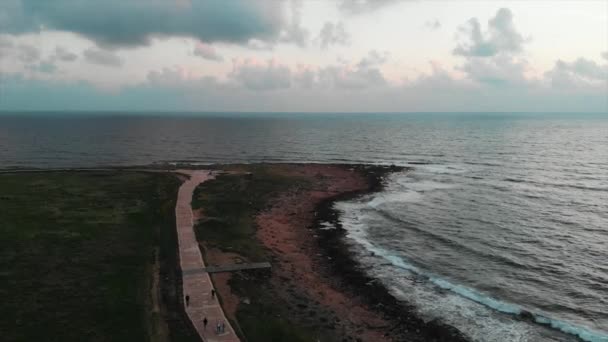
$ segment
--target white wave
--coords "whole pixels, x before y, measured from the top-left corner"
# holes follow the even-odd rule
[[[320,223],[320,229],[323,230],[329,230],[336,229],[335,225],[329,222],[325,221]]]
[[[538,323],[550,326],[561,331],[578,337],[584,341],[593,342],[608,342],[608,335],[589,329],[585,327],[578,326],[567,322],[535,314],[534,317],[535,321]]]
[[[417,170],[430,173],[437,174],[461,174],[467,172],[468,169],[461,165],[453,164],[427,164],[423,165],[410,165]]]
[[[388,271],[383,280],[394,281],[399,275],[395,273],[394,267],[427,280],[439,289],[449,291],[453,296],[437,298],[438,294],[429,294],[430,290],[423,290],[421,286],[414,287],[417,298],[407,295],[396,286],[391,286],[391,290],[415,304],[421,313],[445,319],[448,324],[454,324],[475,341],[501,341],[507,339],[511,341],[539,341],[539,332],[534,330],[528,323],[512,320],[505,321],[499,317],[491,317],[490,313],[471,306],[477,304],[500,313],[515,315],[521,314],[525,309],[515,304],[502,301],[463,285],[455,284],[448,280],[420,268],[408,262],[404,258],[376,245],[368,239],[368,226],[365,221],[368,217],[361,213],[361,209],[380,197],[376,197],[370,201],[361,203],[351,202],[336,203],[336,207],[342,214],[340,218],[342,225],[347,231],[347,237],[369,253],[388,262],[394,269]],[[592,330],[586,327],[551,318],[539,313],[532,313],[535,321],[540,324],[577,337],[588,342],[608,342],[608,335]],[[493,337],[487,334],[492,331]],[[383,203],[376,201],[376,205]]]
[[[401,203],[416,202],[421,200],[423,196],[422,194],[414,191],[406,191],[399,193],[387,193],[375,195],[367,204],[369,207],[377,209],[383,205],[387,204],[396,203]]]

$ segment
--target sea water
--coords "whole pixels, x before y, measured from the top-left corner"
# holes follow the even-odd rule
[[[422,317],[451,323],[474,341],[608,341],[608,115],[579,113],[416,113],[405,114],[273,113],[153,113],[5,113],[0,116],[0,168],[120,166],[170,162],[186,162],[198,164],[240,162],[300,162],[392,164],[410,166],[413,170],[390,175],[384,191],[336,204],[350,246],[367,273],[381,280],[397,298],[410,302]]]

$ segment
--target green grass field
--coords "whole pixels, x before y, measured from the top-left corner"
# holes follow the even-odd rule
[[[142,341],[159,339],[162,322],[158,313],[152,314],[150,290],[155,253],[159,246],[159,237],[169,229],[174,229],[174,207],[179,181],[172,175],[129,172],[46,172],[0,174],[0,321],[1,341]]]

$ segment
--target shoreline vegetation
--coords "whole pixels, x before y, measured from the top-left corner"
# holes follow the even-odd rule
[[[459,331],[436,321],[423,322],[406,303],[397,301],[382,284],[367,276],[360,268],[343,239],[345,232],[340,226],[332,203],[383,189],[383,180],[389,173],[408,171],[396,166],[309,164],[256,164],[192,166],[186,164],[93,169],[45,170],[3,170],[0,174],[0,218],[2,226],[0,293],[9,300],[0,305],[3,318],[0,329],[9,332],[7,341],[35,340],[152,341],[201,341],[184,312],[175,227],[175,203],[181,175],[170,172],[180,168],[224,170],[228,172],[202,184],[195,190],[192,205],[198,220],[194,229],[207,265],[270,261],[273,270],[255,270],[211,274],[222,307],[242,341],[466,341]],[[334,224],[338,229],[322,229],[326,221]]]

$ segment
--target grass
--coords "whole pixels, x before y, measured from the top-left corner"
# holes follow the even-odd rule
[[[157,340],[163,324],[160,315],[151,311],[150,290],[155,251],[159,245],[159,237],[174,228],[173,213],[179,181],[173,176],[128,172],[55,172],[51,173],[20,173],[0,175],[0,299],[0,329],[3,341],[136,341]]]
[[[251,165],[246,168],[253,173],[251,177],[244,175],[222,175],[211,181],[203,183],[195,190],[192,206],[196,209],[203,209],[205,217],[196,227],[197,238],[209,246],[230,252],[239,254],[249,261],[268,261],[268,253],[255,236],[256,229],[255,218],[257,213],[268,207],[271,199],[279,193],[297,187],[305,187],[308,183],[302,178],[287,176],[274,172],[271,166],[261,165]],[[235,273],[230,281],[231,289],[242,298],[249,298],[250,304],[239,304],[236,315],[241,332],[247,342],[289,341],[298,342],[315,341],[308,332],[306,328],[288,320],[285,306],[265,290],[268,278],[254,272],[246,275]]]
[[[289,315],[285,306],[274,297],[271,291],[266,291],[267,287],[264,275],[259,272],[255,275],[251,275],[236,274],[231,278],[230,283],[231,289],[241,298],[249,298],[249,304],[240,303],[236,314],[239,326],[246,338],[247,342],[260,342],[264,341],[279,342],[285,341],[296,342],[317,342],[311,333],[311,327],[299,324],[288,319]]]
[[[267,207],[271,198],[278,193],[294,187],[306,186],[306,182],[301,178],[286,176],[274,172],[270,166],[260,165],[253,165],[249,167],[254,173],[251,177],[241,174],[230,174],[222,175],[211,181],[205,182],[195,189],[192,205],[194,209],[203,209],[205,218],[195,226],[198,240],[203,240],[210,246],[219,248],[225,251],[231,251],[242,255],[250,261],[267,261],[266,251],[255,239],[256,228],[254,220],[257,213]]]

